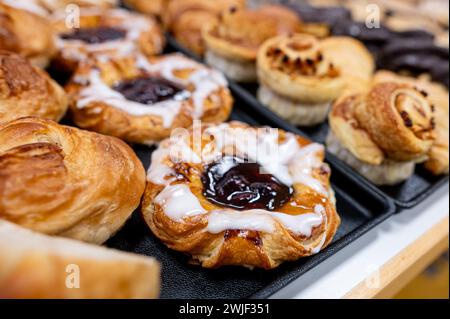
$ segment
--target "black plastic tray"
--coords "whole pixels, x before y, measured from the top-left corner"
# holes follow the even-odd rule
[[[155,257],[162,263],[162,298],[207,299],[267,298],[318,264],[361,236],[369,230],[395,213],[395,204],[381,194],[370,190],[350,176],[343,174],[331,164],[333,170],[332,184],[336,194],[338,211],[342,219],[342,223],[332,244],[322,252],[314,256],[302,259],[296,262],[289,262],[272,271],[256,270],[250,270],[239,267],[225,267],[218,269],[210,270],[188,264],[189,258],[183,254],[168,249],[153,235],[143,220],[140,213],[136,211],[133,216],[119,233],[107,242],[107,246],[122,250]],[[252,125],[271,125],[264,117],[247,113],[240,108],[236,108],[233,112],[231,119],[246,122]],[[134,149],[144,164],[148,169],[153,148],[137,145]],[[237,97],[237,104],[244,102]]]
[[[376,186],[345,163],[329,152],[326,159],[331,162],[342,171],[346,174],[351,174],[363,184],[371,188],[377,188],[387,196],[392,199],[399,208],[410,208],[414,207],[423,201],[443,185],[449,181],[449,176],[434,176],[418,165],[413,176],[405,182],[395,186],[384,186],[380,187]],[[256,92],[258,88],[258,84],[239,84],[230,80],[230,87],[235,95],[239,95],[244,102],[246,106],[254,112],[268,119],[271,125],[303,135],[317,142],[324,144],[328,131],[328,124],[324,123],[311,128],[303,127],[299,128],[293,126],[260,103],[256,97]],[[199,59],[196,55],[187,50],[183,47],[172,37],[168,36],[169,45],[179,51],[194,58]]]

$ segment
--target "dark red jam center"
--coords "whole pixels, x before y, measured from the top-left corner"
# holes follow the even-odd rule
[[[204,196],[213,202],[223,206],[230,207],[241,210],[255,209],[276,210],[288,202],[293,194],[293,189],[285,185],[272,175],[264,173],[261,166],[256,163],[250,163],[241,159],[233,157],[224,157],[223,159],[207,166],[202,177],[202,181],[204,189]]]
[[[65,40],[79,40],[89,44],[96,44],[103,43],[108,41],[112,41],[125,38],[127,32],[121,29],[109,27],[96,27],[92,28],[81,28],[69,33],[62,34],[61,38]]]
[[[118,83],[112,88],[119,92],[129,100],[143,104],[150,105],[170,99],[179,93],[184,89],[173,83],[161,78],[143,76],[141,77],[125,80]]]

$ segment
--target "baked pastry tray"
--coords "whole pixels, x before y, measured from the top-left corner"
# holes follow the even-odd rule
[[[332,154],[328,153],[327,160],[337,166],[346,174],[352,175],[367,187],[376,188],[394,201],[397,206],[402,209],[415,207],[427,198],[449,180],[449,176],[434,176],[418,165],[413,176],[403,183],[395,186],[384,186],[380,187],[376,186],[345,163]],[[256,95],[258,87],[258,83],[248,84],[240,84],[229,80],[234,95],[238,95],[245,103],[244,103],[253,113],[257,113],[268,120],[271,125],[305,136],[316,142],[324,144],[327,136],[329,128],[327,122],[310,128],[303,127],[301,128],[295,127],[284,120],[263,105],[257,100]],[[194,58],[198,57],[180,45],[174,38],[169,35],[168,40],[170,46]]]
[[[395,213],[395,204],[379,192],[368,189],[359,180],[344,174],[332,164],[333,173],[332,180],[332,185],[336,193],[338,211],[342,219],[342,223],[332,244],[317,255],[281,265],[278,269],[269,271],[261,270],[253,270],[237,267],[226,267],[214,270],[204,269],[198,266],[189,264],[189,258],[182,254],[168,249],[154,236],[137,210],[121,231],[107,242],[107,246],[122,250],[156,257],[162,264],[162,298],[199,299],[230,299],[253,298],[267,298],[356,239],[375,226]],[[241,109],[245,107],[244,101],[236,96],[236,105],[242,107],[234,109],[231,119],[246,122],[252,125],[258,126],[271,124],[263,117],[250,115]],[[151,153],[155,149],[144,146],[135,146],[134,149],[147,169],[150,164]]]

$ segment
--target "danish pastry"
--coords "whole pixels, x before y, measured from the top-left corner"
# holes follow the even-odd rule
[[[88,8],[81,10],[80,17],[80,28],[76,28],[72,29],[67,26],[66,17],[60,14],[56,14],[54,18],[54,24],[58,34],[57,41],[57,47],[59,52],[55,58],[55,68],[65,70],[71,71],[75,70],[79,63],[95,56],[127,56],[139,52],[148,56],[161,53],[164,46],[164,38],[161,29],[152,18],[133,13],[120,9],[107,9]]]
[[[300,30],[301,23],[296,14],[282,6],[270,5],[254,10],[241,10],[232,8],[221,14],[218,22],[208,26],[203,29],[203,36],[207,49],[205,57],[208,64],[212,65],[221,70],[229,77],[234,80],[241,82],[253,82],[257,81],[256,64],[257,53],[260,46],[268,39],[281,34],[282,35],[291,34]]]
[[[147,176],[148,181],[142,205],[144,219],[155,235],[170,248],[191,255],[193,260],[206,268],[214,268],[227,265],[236,265],[269,269],[276,267],[285,261],[291,261],[317,253],[331,242],[341,221],[336,211],[334,194],[329,182],[330,168],[324,161],[324,147],[283,131],[267,128],[254,128],[239,122],[225,124],[196,127],[189,131],[181,132],[162,142],[152,156],[152,163]]]
[[[15,7],[11,6],[9,1],[5,2],[1,1],[0,4],[0,49],[19,53],[28,59],[36,66],[43,68],[47,67],[51,59],[55,53],[54,35],[51,23],[44,18],[28,10],[19,9],[17,5]]]
[[[332,102],[347,90],[358,90],[369,82],[375,68],[372,56],[362,44],[355,40],[343,37],[330,38],[322,40],[307,34],[296,34],[289,36],[279,36],[266,41],[259,50],[257,62],[257,68],[260,85],[258,92],[258,99],[265,105],[283,118],[296,125],[307,126],[315,125],[325,121]]]
[[[0,126],[0,219],[4,219],[30,229],[50,235],[57,235],[99,244],[104,242],[122,226],[139,204],[145,187],[145,172],[143,166],[129,146],[117,139],[60,125],[49,120],[34,118],[22,118]]]
[[[376,185],[395,185],[408,179],[413,174],[416,163],[425,161],[429,152],[435,141],[435,119],[433,107],[426,97],[424,93],[407,84],[390,82],[375,83],[368,93],[364,93],[345,96],[335,103],[329,116],[330,131],[327,140],[328,150],[336,155]]]
[[[204,26],[214,23],[218,20],[220,13],[230,8],[245,8],[245,0],[218,0],[214,1],[206,0],[173,0],[168,3],[163,16],[163,20],[167,30],[171,32],[180,44],[199,55],[204,56],[205,48],[203,41],[201,31]]]
[[[0,270],[0,298],[15,299],[58,299],[91,299],[102,298],[106,299],[117,298],[157,298],[159,293],[159,277],[160,269],[158,264],[154,259],[117,251],[87,244],[67,239],[51,237],[33,232],[8,222],[0,220],[0,262],[2,266]]]
[[[68,106],[68,100],[64,90],[43,71],[37,67],[33,67],[26,59],[19,55],[8,51],[0,51],[0,124],[22,117],[31,116],[39,117],[58,121],[63,117],[67,110]]]
[[[398,75],[392,72],[382,70],[376,73],[374,79],[374,83],[390,82],[407,83],[426,93],[435,110],[436,134],[436,139],[428,155],[428,159],[425,163],[425,168],[435,175],[449,174],[449,94],[448,90],[444,85],[434,82],[430,82],[428,78],[424,77],[416,78]]]
[[[220,72],[208,68],[179,54],[173,54],[147,59],[142,56],[119,59],[99,60],[93,63],[80,66],[72,81],[66,88],[71,98],[71,113],[76,124],[83,128],[118,137],[132,143],[149,144],[154,144],[169,136],[174,128],[187,127],[191,126],[194,119],[200,119],[206,122],[224,122],[230,114],[233,102],[231,94],[228,89],[226,80]]]

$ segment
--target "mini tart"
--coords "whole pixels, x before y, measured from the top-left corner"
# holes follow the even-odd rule
[[[162,142],[152,156],[152,163],[148,173],[148,181],[142,204],[142,211],[145,220],[155,235],[170,248],[193,256],[191,260],[207,268],[234,265],[271,269],[286,261],[292,261],[317,253],[331,242],[341,221],[336,211],[334,195],[330,185],[330,168],[323,162],[325,154],[324,147],[283,131],[267,128],[258,129],[239,122],[217,125],[211,125],[194,129]]]
[[[355,94],[343,97],[334,104],[329,116],[330,131],[327,140],[328,150],[336,155],[374,183],[378,185],[394,185],[406,180],[413,174],[416,163],[425,161],[429,152],[435,140],[435,121],[434,110],[424,93],[407,84],[390,82],[375,83],[368,93]]]
[[[118,59],[100,59],[94,62],[81,65],[68,85],[66,89],[71,98],[71,112],[73,120],[80,127],[101,133],[118,137],[131,143],[154,144],[169,136],[173,129],[192,126],[192,121],[198,119],[207,122],[222,122],[228,119],[231,112],[233,101],[227,82],[223,75],[179,54],[172,54],[148,59],[142,56]]]
[[[173,0],[167,3],[163,17],[163,19],[166,29],[171,32],[178,42],[185,47],[200,56],[204,56],[205,48],[202,37],[202,30],[205,25],[216,23],[221,12],[231,8],[245,8],[245,1],[241,0],[217,0],[213,1],[207,0]]]
[[[270,5],[254,10],[240,10],[233,8],[221,14],[218,22],[210,25],[203,29],[203,38],[207,47],[206,60],[209,64],[221,69],[225,74],[234,80],[242,82],[254,82],[257,80],[256,71],[256,61],[258,49],[268,39],[281,34],[291,34],[300,30],[301,24],[296,14],[282,6]]]
[[[30,11],[11,6],[9,2],[0,2],[0,49],[19,53],[28,59],[36,66],[43,68],[47,67],[51,59],[55,53],[54,34],[51,24],[44,18]]]
[[[58,121],[63,117],[68,108],[68,100],[64,90],[43,71],[39,68],[32,66],[29,61],[20,55],[10,52],[0,50],[0,124],[23,117],[32,116]]]
[[[261,102],[285,119],[294,124],[304,126],[310,126],[318,124],[326,120],[331,103],[345,91],[353,89],[354,85],[347,85],[353,83],[367,83],[373,73],[374,63],[370,53],[357,41],[347,38],[331,38],[324,40],[320,40],[314,36],[306,34],[297,34],[289,36],[279,36],[266,41],[259,50],[257,62],[257,68],[260,85],[258,97]],[[347,68],[345,63],[350,56],[355,62],[351,62]],[[356,67],[357,71],[353,71],[352,67]]]
[[[57,42],[57,47],[59,52],[54,61],[55,67],[69,72],[75,70],[79,63],[95,56],[114,56],[125,57],[139,52],[147,56],[151,56],[162,52],[165,42],[163,34],[160,28],[152,18],[120,9],[107,9],[87,8],[81,10],[80,23],[80,28],[74,29],[67,27],[66,15],[62,12],[56,13],[53,19],[53,24],[58,33]]]

